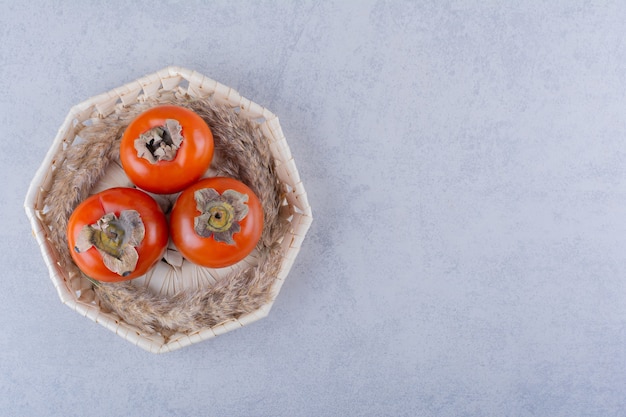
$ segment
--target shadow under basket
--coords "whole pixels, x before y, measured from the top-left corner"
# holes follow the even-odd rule
[[[194,71],[172,66],[77,104],[71,109],[31,183],[25,201],[25,209],[52,281],[62,302],[78,313],[105,327],[126,340],[150,352],[157,353],[169,352],[241,327],[267,316],[293,264],[312,221],[312,215],[305,191],[277,117],[265,108],[243,97],[236,91]],[[141,111],[159,104],[176,104],[190,108],[202,116],[212,129],[215,142],[215,154],[211,166],[204,176],[232,176],[244,182],[258,194],[264,207],[265,223],[264,234],[253,253],[233,266],[216,269],[197,266],[183,258],[171,241],[162,260],[143,276],[123,283],[95,283],[83,274],[72,261],[67,246],[65,232],[68,218],[74,208],[88,196],[111,187],[135,187],[124,172],[119,161],[119,141],[125,127]],[[175,195],[154,196],[166,213],[176,199]]]

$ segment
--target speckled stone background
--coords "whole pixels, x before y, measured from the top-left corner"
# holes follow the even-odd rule
[[[626,7],[623,2],[587,1],[518,2],[494,1],[253,1],[23,2],[0,0],[0,122],[2,127],[0,163],[3,224],[0,245],[0,411],[9,416],[626,416]],[[28,185],[71,105],[169,65],[192,68],[233,88],[279,115],[316,217],[292,271],[269,317],[235,332],[160,357],[147,353],[60,304],[22,208]]]

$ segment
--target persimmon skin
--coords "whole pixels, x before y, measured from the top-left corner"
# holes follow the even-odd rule
[[[68,246],[72,258],[81,271],[91,278],[105,282],[117,282],[132,279],[143,275],[150,270],[155,263],[161,259],[165,252],[169,237],[168,226],[166,218],[155,200],[143,191],[132,188],[117,187],[108,189],[87,198],[76,207],[69,219],[67,230]],[[123,210],[134,210],[138,211],[145,228],[145,235],[140,245],[136,247],[139,257],[135,270],[126,276],[121,276],[110,270],[103,263],[102,256],[94,246],[79,254],[75,249],[76,240],[83,226],[95,224],[101,217],[108,213],[115,213],[118,217]]]
[[[213,177],[200,180],[183,191],[176,201],[170,215],[170,235],[175,246],[186,259],[198,265],[214,268],[227,267],[240,261],[252,252],[260,239],[263,230],[264,220],[263,208],[258,198],[250,188],[238,180],[225,177]],[[212,237],[202,237],[197,234],[194,228],[194,218],[202,213],[198,211],[194,195],[194,191],[205,188],[213,188],[220,194],[229,189],[248,195],[248,214],[239,222],[241,230],[233,234],[234,244],[217,241]]]
[[[169,194],[179,192],[199,179],[209,167],[213,158],[214,146],[213,136],[211,130],[204,120],[196,113],[184,107],[172,105],[162,105],[151,108],[140,114],[129,124],[122,137],[120,145],[120,158],[123,169],[132,182],[138,187],[147,191],[158,194]],[[167,119],[174,119],[178,121],[182,128],[183,141],[173,161],[160,161],[153,164],[147,160],[137,155],[137,151],[134,146],[134,141],[142,134],[155,127],[164,125]]]

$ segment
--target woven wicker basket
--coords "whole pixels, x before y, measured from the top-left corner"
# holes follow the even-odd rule
[[[210,338],[253,322],[267,315],[300,249],[301,244],[312,221],[311,209],[305,191],[277,117],[265,108],[243,97],[234,90],[191,70],[178,67],[168,67],[162,70],[90,99],[73,107],[60,128],[43,162],[31,183],[25,201],[26,211],[52,281],[62,302],[80,314],[107,328],[132,343],[150,352],[157,353],[172,351]],[[276,174],[285,192],[284,204],[284,215],[290,226],[281,241],[281,257],[280,270],[271,287],[271,301],[257,310],[210,328],[205,328],[189,334],[179,333],[165,337],[159,334],[146,333],[122,320],[115,313],[104,311],[94,299],[90,281],[72,275],[63,270],[49,238],[50,229],[43,221],[44,201],[51,189],[54,178],[53,173],[62,162],[63,151],[74,144],[76,137],[75,128],[78,124],[102,119],[115,112],[123,112],[127,106],[168,93],[182,94],[194,98],[210,97],[217,102],[224,104],[236,111],[239,117],[245,118],[258,126],[264,139],[268,141],[275,166]],[[182,289],[186,290],[211,285],[228,274],[229,268],[198,272],[195,268],[183,268],[174,273],[166,269],[138,278],[134,282],[162,295],[172,295]],[[116,164],[112,164],[105,177],[94,188],[93,192],[110,187],[128,185],[128,179]],[[179,263],[184,262],[174,248],[169,248],[167,256]],[[255,263],[255,253],[231,268],[236,268]]]

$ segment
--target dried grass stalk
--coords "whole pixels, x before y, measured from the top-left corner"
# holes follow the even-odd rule
[[[174,104],[187,107],[198,113],[212,129],[215,143],[215,156],[219,155],[219,162],[216,166],[218,175],[236,178],[248,185],[258,196],[264,208],[265,227],[257,248],[259,255],[258,264],[235,272],[208,288],[197,291],[182,291],[171,297],[155,295],[149,289],[134,285],[130,282],[114,283],[100,283],[93,288],[101,306],[116,313],[121,319],[147,333],[159,332],[166,337],[174,333],[192,332],[217,325],[257,310],[271,299],[270,289],[281,266],[280,241],[288,225],[279,215],[283,197],[269,148],[259,129],[250,122],[238,116],[235,110],[207,99],[193,99],[187,96],[167,94],[125,108],[87,126],[76,126],[76,133],[84,142],[67,147],[63,156],[64,161],[55,173],[54,182],[44,202],[47,210],[42,221],[50,228],[50,240],[56,251],[61,267],[73,274],[80,273],[70,256],[65,231],[69,217],[76,206],[87,197],[110,163],[119,158],[119,142],[126,127],[140,112],[158,104]]]

